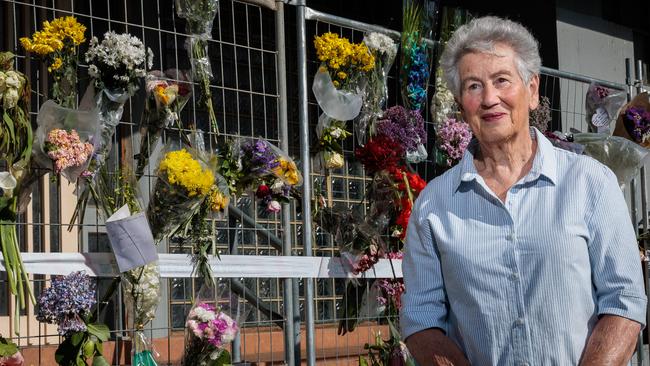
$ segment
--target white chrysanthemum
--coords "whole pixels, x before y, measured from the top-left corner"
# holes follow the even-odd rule
[[[123,285],[125,290],[125,301],[135,317],[134,322],[136,326],[143,326],[154,318],[157,307],[160,300],[160,284],[159,269],[157,263],[154,262],[141,267],[131,270],[129,278],[134,278],[138,280],[135,284],[128,280],[124,281]]]
[[[397,52],[397,46],[395,42],[388,36],[381,33],[373,32],[364,37],[363,43],[370,49],[375,51],[379,53],[383,53],[389,56],[389,58],[393,58]]]

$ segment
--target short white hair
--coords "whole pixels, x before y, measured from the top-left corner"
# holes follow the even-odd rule
[[[440,64],[448,87],[456,97],[460,98],[461,83],[458,65],[461,58],[466,54],[479,52],[484,53],[494,53],[496,44],[503,44],[512,48],[515,54],[515,64],[522,80],[527,84],[533,75],[538,75],[541,67],[541,61],[538,42],[524,26],[516,22],[510,20],[492,16],[476,18],[456,30],[446,45],[440,60]]]

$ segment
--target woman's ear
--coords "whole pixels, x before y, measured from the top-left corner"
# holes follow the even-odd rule
[[[537,108],[539,104],[539,83],[540,81],[539,74],[534,74],[531,78],[528,85],[530,97],[529,104],[529,110],[533,110]]]

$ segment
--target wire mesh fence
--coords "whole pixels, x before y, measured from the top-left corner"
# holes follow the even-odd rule
[[[221,138],[262,137],[277,145],[282,144],[280,132],[279,51],[275,37],[278,28],[272,10],[245,2],[222,0],[209,42],[209,55],[214,75],[210,85]],[[48,99],[51,83],[45,66],[22,50],[17,39],[32,34],[45,20],[64,15],[73,15],[88,28],[87,37],[100,36],[106,31],[129,32],[142,40],[155,54],[153,69],[165,71],[171,80],[180,80],[182,71],[192,68],[184,45],[188,37],[183,19],[178,17],[173,0],[107,1],[76,0],[38,1],[1,0],[0,12],[7,21],[2,26],[0,49],[13,51],[16,55],[16,65],[32,82],[32,119],[36,118],[39,106]],[[287,283],[277,278],[221,278],[238,297],[242,307],[241,334],[232,346],[233,361],[266,364],[282,363],[287,360],[284,329],[288,322],[296,326],[296,359],[305,359],[307,345],[304,332],[305,288],[304,279],[295,279],[293,304],[294,317],[286,315],[283,294]],[[350,318],[343,311],[355,297],[362,302],[373,301],[373,280],[361,280],[357,286],[349,286],[349,280],[337,278],[320,278],[315,281],[314,313],[316,361],[325,364],[357,364],[359,355],[367,353],[363,345],[375,342],[375,336],[388,335],[388,322],[397,320],[362,307]],[[22,252],[111,252],[103,219],[96,207],[91,206],[82,221],[68,230],[68,223],[74,209],[75,187],[63,179],[54,180],[46,176],[34,185],[31,203],[18,223]],[[267,213],[250,197],[242,194],[223,217],[211,219],[210,228],[217,244],[214,254],[280,255],[287,224],[294,255],[304,255],[300,201],[291,203],[289,220],[283,222],[281,215]],[[199,280],[190,278],[164,278],[162,282],[162,297],[154,320],[145,330],[153,341],[161,365],[179,365],[185,343],[185,321],[195,296],[202,286]],[[359,162],[353,159],[358,137],[353,135],[344,142],[345,166],[325,172],[316,169],[304,175],[312,181],[313,196],[322,194],[328,206],[339,208],[352,207],[363,215],[368,207],[364,199],[369,179]],[[547,70],[542,73],[539,93],[551,99],[554,129],[587,131],[584,98],[589,84]],[[114,282],[112,278],[97,278],[97,300],[102,306],[97,315],[112,331],[105,353],[113,365],[129,364],[131,347],[129,315],[119,291],[104,299]],[[34,308],[30,304],[21,314],[21,336],[15,339],[29,362],[40,365],[54,364],[54,350],[60,341],[55,326],[37,323]],[[141,142],[139,128],[145,104],[142,92],[129,99],[115,136],[109,165],[115,167],[125,162],[132,164]],[[309,84],[319,65],[310,43],[314,36],[328,31],[360,43],[365,33],[377,28],[360,23],[348,26],[322,20],[307,21],[308,61],[306,65]],[[184,131],[166,130],[163,141],[178,141],[180,133],[190,132],[192,127],[210,131],[207,115],[198,102],[198,85],[191,84],[193,95],[181,114]],[[15,331],[10,320],[13,310],[5,273],[0,271],[0,334],[9,335]],[[336,257],[339,251],[334,239],[315,224],[313,256]],[[297,110],[291,105],[289,119],[288,152],[295,157],[299,152]],[[389,75],[389,106],[397,104],[399,85],[396,64]],[[321,112],[312,94],[308,93],[309,130],[314,131]],[[181,238],[171,238],[159,251],[184,254],[188,249]],[[82,95],[89,82],[87,64],[80,64],[78,92]],[[431,158],[416,168],[427,181],[435,175]],[[32,275],[37,296],[50,280],[49,276]],[[429,146],[433,146],[433,123],[425,118]],[[153,173],[149,170],[142,194],[147,195],[151,188]],[[216,149],[212,132],[206,132],[205,140],[209,149]],[[346,333],[339,329],[346,322],[356,324],[356,330]],[[290,91],[296,82],[289,74]],[[318,166],[314,152],[311,166]],[[295,102],[294,96],[288,96],[289,103]]]

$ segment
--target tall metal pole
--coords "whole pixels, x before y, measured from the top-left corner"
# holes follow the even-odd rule
[[[298,79],[298,93],[301,158],[302,171],[305,176],[303,184],[302,209],[302,233],[304,256],[312,256],[312,228],[311,205],[311,175],[309,147],[309,123],[308,119],[307,68],[305,9],[307,0],[296,0],[297,43]],[[305,292],[305,314],[307,365],[314,366],[316,361],[315,354],[314,323],[314,283],[313,278],[304,278]]]
[[[287,83],[285,38],[284,7],[284,3],[280,0],[276,0],[275,25],[275,30],[277,57],[277,79],[279,103],[278,110],[279,128],[280,148],[286,153],[288,153],[289,145],[288,120],[287,113]],[[296,366],[294,354],[295,344],[294,337],[293,280],[287,277],[283,282],[284,331],[285,363],[289,366]],[[291,208],[290,204],[284,202],[282,209],[281,223],[283,228],[282,235],[282,254],[287,257],[292,255],[291,214],[290,210]]]

